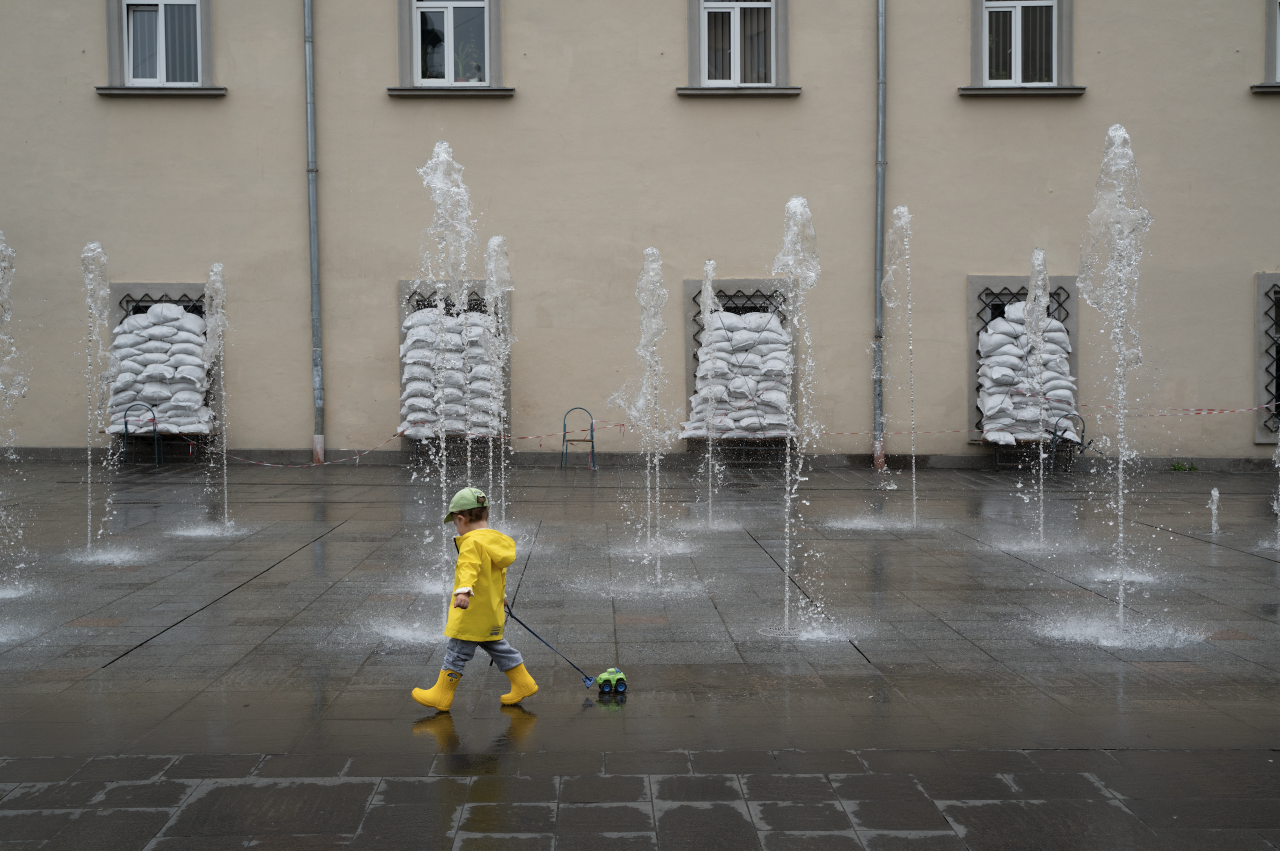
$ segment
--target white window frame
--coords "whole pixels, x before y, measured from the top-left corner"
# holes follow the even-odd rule
[[[488,88],[492,86],[491,19],[492,10],[488,0],[413,0],[411,11],[412,64],[413,86],[424,87]],[[454,54],[454,26],[453,17],[455,8],[483,8],[485,16],[484,34],[485,44],[484,80],[477,82],[457,82],[453,80]],[[445,58],[446,76],[441,80],[422,78],[422,67],[421,14],[425,11],[443,11],[445,15]]]
[[[120,0],[124,58],[125,85],[132,87],[153,87],[198,88],[203,85],[203,10],[200,5],[204,0],[135,0]],[[196,58],[197,80],[192,82],[169,82],[165,79],[166,67],[164,9],[165,5],[196,5]],[[157,27],[157,78],[137,78],[133,76],[132,32],[129,14],[129,8],[138,6],[156,6],[158,10]]]
[[[778,72],[777,54],[778,10],[775,0],[734,0],[730,2],[711,2],[707,0],[700,0],[701,6],[699,13],[700,47],[699,67],[702,87],[770,88],[777,86]],[[741,39],[741,8],[770,8],[770,81],[766,83],[741,83],[741,64],[739,54]],[[712,80],[708,78],[707,32],[708,12],[731,12],[730,57],[731,78],[727,80]]]
[[[1058,0],[984,0],[982,7],[982,37],[981,41],[982,85],[988,87],[1054,87],[1059,85],[1060,67],[1060,42],[1061,14]],[[1048,6],[1053,8],[1053,29],[1051,66],[1054,79],[1049,82],[1026,83],[1021,81],[1022,63],[1022,19],[1021,13],[1022,7]],[[1011,11],[1013,24],[1011,65],[1012,69],[1012,80],[990,80],[990,11]]]

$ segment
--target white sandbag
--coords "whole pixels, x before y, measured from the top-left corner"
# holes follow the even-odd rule
[[[1003,445],[1016,445],[1016,441],[1013,435],[1006,431],[998,429],[989,429],[983,431],[983,436],[987,441]]]
[[[1017,301],[1007,305],[1004,310],[1004,319],[1010,323],[1021,324],[1025,324],[1025,309],[1026,305],[1025,301]]]
[[[789,399],[786,393],[776,390],[769,390],[759,393],[758,400],[761,405],[768,405],[780,411],[786,411],[789,405]]]
[[[406,412],[415,410],[428,411],[433,411],[435,407],[434,399],[424,396],[411,396],[403,401],[402,411]]]
[[[428,381],[433,380],[434,374],[434,370],[429,366],[422,364],[406,364],[403,371],[403,380],[406,382],[415,380]]]
[[[204,346],[206,342],[205,338],[201,335],[193,334],[185,331],[177,330],[171,337],[167,338],[168,343],[175,345],[181,343],[185,343],[193,345]]]
[[[454,418],[462,418],[466,416],[467,412],[465,406],[455,403],[447,403],[439,406],[439,414],[447,419]]]
[[[141,329],[149,326],[153,324],[144,314],[131,314],[124,319],[121,324],[111,331],[112,334],[118,336],[125,334],[135,334]]]
[[[708,316],[707,329],[713,331],[719,330],[730,333],[745,329],[743,318],[737,315],[723,311],[714,311]]]
[[[136,380],[136,374],[126,371],[117,376],[110,385],[111,392],[114,393],[125,389],[132,386]]]
[[[140,345],[149,341],[150,338],[136,333],[123,333],[115,337],[112,344],[112,348],[118,349],[129,348],[135,348]]]
[[[401,395],[401,402],[416,396],[429,397],[434,395],[434,389],[430,381],[412,380],[407,382]]]
[[[149,340],[136,347],[136,351],[140,353],[153,354],[159,353],[166,354],[170,352],[171,347],[168,342],[160,340]],[[117,355],[122,358],[126,356],[122,352]]]
[[[161,381],[152,381],[146,383],[139,395],[142,400],[155,403],[166,401],[172,396],[172,392],[166,383]]]
[[[167,340],[175,336],[179,333],[175,327],[168,325],[154,325],[141,331],[141,335],[150,340]]]
[[[183,354],[170,354],[167,362],[169,366],[175,367],[186,366],[197,367],[203,369],[203,363],[202,359],[194,356]]]
[[[203,367],[185,365],[178,367],[175,371],[175,378],[185,379],[199,385],[205,384],[207,377]]]
[[[171,355],[167,353],[143,353],[129,359],[131,362],[139,365],[144,369],[148,366],[155,364],[167,364]]]
[[[431,411],[425,410],[410,410],[401,414],[407,424],[426,424],[435,423],[438,419],[437,415]]]
[[[978,336],[978,348],[980,356],[985,357],[996,354],[999,349],[1009,346],[1016,346],[1017,337],[1000,334],[991,334],[983,330]],[[1013,354],[1021,354],[1021,349]]]
[[[146,313],[147,317],[154,325],[169,324],[177,323],[183,316],[188,315],[184,309],[176,304],[165,302],[160,302],[151,306]]]
[[[776,314],[769,312],[755,312],[741,315],[740,319],[743,329],[756,333],[768,331],[784,334],[780,319]]]
[[[193,411],[202,406],[203,402],[203,395],[197,392],[184,390],[174,393],[171,398],[171,402],[175,407],[182,408]]]
[[[407,330],[416,327],[426,325],[438,325],[440,313],[437,308],[425,308],[409,314],[402,324],[402,328]]]
[[[163,364],[151,364],[145,368],[137,380],[144,382],[153,382],[162,381],[167,382],[174,378],[175,372],[171,367]]]
[[[428,366],[434,364],[436,360],[436,352],[426,349],[413,349],[402,354],[402,359],[407,365],[412,364],[419,364]]]
[[[193,313],[184,311],[182,317],[175,323],[175,327],[182,331],[196,335],[204,335],[206,331],[206,321],[201,317]]]
[[[493,366],[486,364],[475,364],[470,367],[469,375],[471,380],[482,380],[492,382],[498,379],[497,371]]]

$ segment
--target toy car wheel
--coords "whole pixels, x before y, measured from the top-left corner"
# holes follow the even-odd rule
[[[613,689],[613,685],[608,682],[602,682],[599,686],[599,690],[601,694],[606,694],[610,693]]]
[[[616,682],[615,691],[620,694],[625,692],[627,688],[627,685],[625,681],[621,681],[617,683]]]

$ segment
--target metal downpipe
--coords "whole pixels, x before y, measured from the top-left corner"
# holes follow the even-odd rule
[[[877,117],[876,196],[875,285],[875,333],[873,345],[873,417],[873,450],[874,466],[877,471],[885,470],[883,380],[884,305],[882,288],[884,271],[885,212],[886,140],[886,0],[878,0],[878,94]]]
[[[306,75],[307,165],[309,214],[311,319],[312,333],[312,372],[314,411],[313,463],[323,463],[325,445],[324,432],[325,428],[320,285],[317,174],[314,68],[313,47],[313,0],[304,0],[305,63]]]

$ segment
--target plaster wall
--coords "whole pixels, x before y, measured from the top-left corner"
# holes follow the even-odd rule
[[[507,236],[514,278],[513,429],[519,435],[555,433],[565,410],[581,404],[603,421],[622,417],[605,400],[635,372],[639,309],[633,296],[645,246],[659,247],[670,292],[662,353],[669,370],[668,404],[684,409],[682,283],[713,257],[723,278],[764,278],[781,243],[783,205],[792,194],[809,198],[825,272],[809,303],[819,362],[819,416],[831,432],[870,431],[875,145],[875,0],[806,0],[790,4],[790,79],[804,94],[786,99],[679,98],[674,90],[688,82],[685,1],[662,0],[623,6],[532,0],[503,3],[503,82],[517,91],[510,99],[398,99],[385,92],[398,84],[396,2],[316,2],[317,111],[328,440],[329,448],[367,448],[391,436],[399,422],[396,283],[418,274],[418,246],[433,209],[416,173],[439,138],[450,141],[472,193],[480,237]],[[889,0],[888,207],[906,203],[916,218],[913,250],[917,424],[918,446],[923,453],[969,454],[967,282],[969,275],[1028,275],[1032,247],[1045,248],[1053,275],[1074,275],[1108,125],[1122,122],[1131,132],[1153,225],[1143,269],[1140,315],[1146,366],[1137,379],[1138,405],[1244,408],[1253,404],[1255,272],[1280,270],[1274,230],[1280,186],[1272,144],[1280,128],[1280,99],[1249,94],[1263,67],[1262,3],[1203,4],[1075,0],[1074,81],[1088,90],[1079,98],[961,98],[971,65],[969,3],[957,0]],[[48,0],[0,7],[0,73],[15,83],[0,90],[0,188],[7,203],[0,229],[18,252],[13,311],[32,390],[11,414],[20,445],[71,446],[83,441],[83,289],[77,260],[85,241],[102,241],[114,281],[201,283],[213,261],[225,263],[232,323],[228,369],[234,447],[306,449],[312,432],[301,4],[217,0],[212,13],[215,82],[229,91],[219,99],[107,99],[93,91],[107,82],[105,18],[98,3]],[[1140,445],[1152,454],[1261,455],[1249,414],[1143,420]],[[905,337],[900,311],[889,311],[887,405],[890,432],[907,424]],[[1105,404],[1097,315],[1079,302],[1081,402]],[[831,437],[828,452],[869,453],[870,436]],[[606,428],[597,434],[601,452],[633,449],[631,437]],[[904,435],[888,439],[891,453],[908,448]]]

